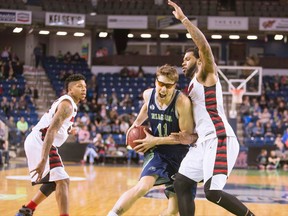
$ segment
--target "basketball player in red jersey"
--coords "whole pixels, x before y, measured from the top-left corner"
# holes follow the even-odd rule
[[[254,215],[246,206],[235,197],[223,191],[225,185],[228,177],[231,172],[237,158],[239,151],[239,144],[233,131],[226,118],[223,106],[222,90],[219,78],[217,74],[217,69],[210,45],[203,34],[196,26],[192,24],[184,14],[179,6],[172,1],[168,0],[168,4],[174,8],[173,14],[177,19],[181,21],[188,31],[196,47],[187,51],[183,59],[182,68],[185,76],[192,79],[189,85],[188,92],[193,104],[193,108],[195,125],[195,130],[199,137],[194,147],[190,147],[189,151],[183,160],[174,182],[175,191],[178,197],[179,212],[181,216],[190,216],[195,214],[195,207],[193,198],[189,192],[191,187],[204,179],[204,189],[206,197],[209,201],[221,206],[233,214],[241,216],[249,216]],[[173,136],[181,136],[181,132]]]
[[[77,104],[86,97],[86,88],[85,77],[80,74],[75,74],[68,77],[65,81],[65,85],[67,93],[56,100],[52,105],[49,111],[45,113],[27,137],[24,144],[32,185],[38,184],[42,184],[39,191],[37,193],[27,205],[23,206],[16,214],[16,216],[32,216],[37,205],[47,198],[55,190],[60,216],[69,216],[69,203],[68,199],[69,177],[65,170],[60,156],[57,149],[59,147],[66,141],[71,130],[74,119],[77,113]]]

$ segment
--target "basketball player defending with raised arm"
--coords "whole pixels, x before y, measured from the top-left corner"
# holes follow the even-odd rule
[[[26,154],[31,178],[32,185],[38,184],[42,184],[40,189],[28,204],[22,207],[16,215],[17,216],[31,216],[37,206],[44,200],[55,190],[56,200],[58,205],[60,216],[69,216],[69,201],[68,197],[69,181],[69,177],[65,170],[60,156],[57,149],[59,147],[65,142],[71,130],[74,119],[77,113],[77,104],[86,97],[86,90],[85,77],[80,74],[75,74],[68,77],[65,81],[65,85],[67,93],[55,101],[48,112],[44,114],[40,120],[33,129],[31,133],[27,137],[24,144]]]
[[[157,69],[155,84],[155,88],[145,90],[143,94],[144,99],[144,103],[135,121],[128,131],[135,126],[141,125],[148,118],[152,131],[152,135],[145,131],[146,136],[145,139],[133,141],[139,143],[134,149],[139,152],[145,152],[144,159],[144,163],[140,179],[136,185],[124,193],[118,200],[111,211],[108,214],[108,216],[118,216],[124,214],[137,200],[143,196],[155,185],[166,185],[165,193],[168,199],[168,208],[163,211],[160,215],[171,216],[178,215],[177,199],[174,192],[172,176],[177,173],[181,162],[188,150],[189,145],[183,145],[173,137],[169,137],[170,133],[180,131],[191,135],[193,131],[193,122],[191,102],[188,97],[176,89],[176,84],[179,78],[177,71],[173,66],[165,65]],[[197,138],[192,135],[187,139],[182,141],[183,144],[190,144]],[[196,184],[190,192],[195,198],[196,188]]]
[[[178,5],[169,0],[168,4],[174,8],[173,14],[177,19],[181,21],[188,31],[196,45],[195,49],[190,49],[186,52],[183,60],[182,67],[185,76],[192,79],[189,85],[188,92],[193,104],[193,108],[196,132],[199,137],[194,147],[190,147],[189,151],[182,162],[174,184],[175,189],[178,199],[179,211],[181,216],[189,216],[194,215],[195,207],[193,198],[189,192],[190,188],[199,181],[204,180],[204,189],[206,198],[210,201],[221,206],[233,214],[240,216],[249,216],[254,215],[246,206],[235,197],[223,191],[224,186],[237,158],[239,151],[239,144],[235,135],[227,120],[223,107],[222,88],[217,73],[217,68],[210,46],[202,32],[188,20]]]

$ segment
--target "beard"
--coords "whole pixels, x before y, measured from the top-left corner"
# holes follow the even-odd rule
[[[194,64],[194,65],[186,70],[184,74],[186,78],[192,79],[194,75],[198,69],[197,64]]]

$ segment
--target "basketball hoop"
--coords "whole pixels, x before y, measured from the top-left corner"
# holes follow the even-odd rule
[[[242,98],[245,92],[244,89],[240,89],[234,88],[236,89],[231,89],[232,97],[232,103],[237,104],[243,103],[242,102]]]

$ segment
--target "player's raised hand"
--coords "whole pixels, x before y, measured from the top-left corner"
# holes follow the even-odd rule
[[[168,0],[168,5],[172,6],[174,9],[174,11],[172,12],[175,17],[176,18],[181,21],[186,17],[183,12],[181,8],[175,3],[172,1]]]

